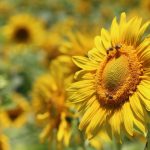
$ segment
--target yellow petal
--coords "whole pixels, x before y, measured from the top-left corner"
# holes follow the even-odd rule
[[[87,87],[87,88],[93,86],[94,88],[94,80],[83,80],[76,82],[72,83],[70,87],[66,90],[69,91],[73,91],[73,92],[79,89]]]
[[[134,121],[134,123],[137,128],[146,136],[147,132],[147,127],[146,122],[141,121],[135,114]]]
[[[142,120],[146,119],[144,118],[145,116],[144,115],[144,111],[141,103],[140,102],[140,101],[136,93],[134,93],[130,98],[130,104],[133,111],[141,120]]]
[[[71,132],[70,131],[66,131],[68,132],[65,132],[64,140],[65,146],[68,146],[70,141],[71,136]]]
[[[120,23],[119,26],[120,24],[120,29],[124,29],[124,27],[126,23],[126,15],[124,11],[123,13],[121,13]]]
[[[49,122],[46,127],[44,129],[40,135],[40,141],[43,143],[48,136],[50,136],[50,133],[52,129],[52,126]]]
[[[44,114],[38,114],[37,117],[38,120],[43,120],[48,119],[50,115],[49,112],[45,112]]]
[[[102,126],[104,121],[105,121],[107,115],[106,114],[106,110],[99,108],[92,118],[86,130],[86,134],[89,140],[90,139],[94,137],[94,136],[98,134],[101,129]]]
[[[83,110],[87,110],[90,106],[91,108],[91,106],[95,100],[97,98],[94,96],[92,97],[87,101],[83,102],[85,103],[81,102],[82,103],[78,104],[79,105],[78,110],[79,112]]]
[[[99,65],[100,64],[89,60],[88,58],[80,56],[74,56],[73,58],[73,62],[79,67],[85,70],[96,70],[98,67]]]
[[[141,36],[143,35],[145,31],[148,27],[150,25],[150,21],[146,22],[145,24],[143,24],[138,33],[137,40],[137,41],[141,40]]]
[[[144,68],[145,67],[149,67],[150,65],[150,48],[148,48],[144,51],[143,52],[140,56],[140,58],[139,56],[140,60],[144,63],[142,63]]]
[[[106,50],[112,47],[112,46],[111,42],[106,40],[105,37],[101,36],[101,41],[103,46]]]
[[[86,80],[90,80],[94,79],[94,75],[91,73],[85,70],[79,70],[81,71],[77,71],[74,76],[75,79],[80,80],[85,79]]]
[[[133,120],[134,122],[133,114],[131,110],[130,106],[131,105],[127,102],[123,104],[122,109],[122,113],[124,124],[124,126],[127,132],[130,136],[133,136]]]
[[[146,100],[150,100],[150,93],[148,88],[140,84],[140,85],[137,86],[137,88],[139,92],[137,93],[140,93]]]
[[[139,57],[140,59],[141,57],[142,55],[143,57],[143,52],[144,54],[146,50],[149,46],[150,45],[150,41],[148,39],[144,39],[144,41],[140,43],[140,45],[136,48],[137,54]]]
[[[137,36],[137,34],[139,30],[141,23],[142,19],[140,18],[135,17],[131,19],[128,23],[125,37],[126,37],[127,44],[132,45],[134,45],[135,46],[137,42],[136,40]]]
[[[96,36],[95,39],[95,43],[96,47],[98,50],[98,52],[99,50],[101,54],[102,53],[105,57],[106,55],[106,50],[103,44],[102,45],[102,40],[100,36]]]
[[[109,33],[106,29],[102,28],[101,31],[101,37],[102,35],[105,39],[106,40],[109,42],[111,42],[111,37]]]
[[[118,45],[120,41],[119,35],[120,37],[119,32],[119,26],[117,22],[116,17],[115,17],[112,22],[111,29],[111,37],[113,45],[114,47],[117,43]]]
[[[86,87],[88,88],[81,89],[76,92],[76,93],[69,95],[69,101],[73,102],[71,103],[76,103],[81,102],[86,100],[90,100],[88,99],[93,96],[95,92],[96,91],[92,88],[93,89],[87,89],[90,87]]]
[[[111,126],[112,132],[114,136],[114,138],[115,136],[117,140],[120,141],[121,141],[121,135],[120,131],[121,133],[120,129],[122,125],[121,111],[118,109],[119,110],[115,110],[112,114],[113,115],[109,116],[110,120],[109,118],[109,122]]]
[[[96,61],[100,63],[104,58],[105,56],[101,53],[95,48],[94,48],[88,52],[88,56],[90,60]]]
[[[84,130],[87,126],[97,111],[98,111],[99,107],[99,104],[96,99],[91,106],[92,107],[89,107],[83,116],[80,123],[79,128],[81,131],[83,129]]]
[[[150,100],[149,100],[145,97],[144,97],[142,93],[138,92],[138,95],[140,99],[141,103],[143,103],[145,107],[149,112],[150,110]]]

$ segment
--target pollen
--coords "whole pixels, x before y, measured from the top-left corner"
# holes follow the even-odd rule
[[[96,74],[96,83],[97,95],[100,102],[104,105],[116,107],[122,104],[129,99],[130,94],[134,91],[135,91],[140,81],[140,77],[142,74],[142,66],[138,59],[135,51],[133,47],[129,46],[124,46],[119,49],[115,49],[108,54],[105,59],[100,65],[98,70]]]

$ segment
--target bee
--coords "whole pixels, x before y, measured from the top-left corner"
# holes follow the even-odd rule
[[[121,44],[117,44],[115,47],[116,50],[118,50],[123,46]]]
[[[111,47],[106,50],[107,54],[109,54],[109,52],[114,50],[115,49],[118,53],[118,49],[119,51],[122,46],[121,44],[118,44],[113,47]]]
[[[110,51],[113,51],[113,47],[108,48],[106,51],[108,55]]]
[[[114,99],[113,98],[113,96],[112,96],[107,93],[106,92],[106,97],[110,100]]]

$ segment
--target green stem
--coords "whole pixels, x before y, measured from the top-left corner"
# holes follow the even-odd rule
[[[143,150],[150,150],[150,124],[148,124],[148,130],[147,137],[147,141],[145,147],[145,149]]]
[[[114,137],[113,144],[113,149],[116,150],[121,150],[121,143],[117,142],[115,138]]]
[[[121,143],[116,143],[116,150],[121,150]]]

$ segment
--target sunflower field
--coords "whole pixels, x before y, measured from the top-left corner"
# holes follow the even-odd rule
[[[0,150],[150,150],[150,0],[84,0],[0,0]]]

